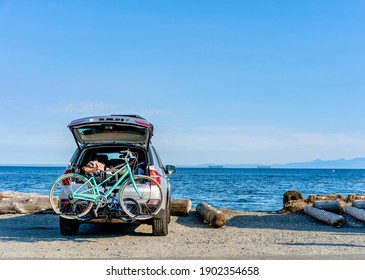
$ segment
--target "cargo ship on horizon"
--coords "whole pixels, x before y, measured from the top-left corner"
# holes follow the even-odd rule
[[[223,168],[223,165],[209,165],[208,168]]]
[[[256,167],[259,169],[269,169],[272,167],[269,165],[260,165]]]

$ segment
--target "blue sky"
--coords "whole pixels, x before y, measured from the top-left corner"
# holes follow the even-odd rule
[[[3,121],[0,130],[0,164],[66,164],[76,146],[66,125],[73,119],[93,115],[117,113],[141,114],[156,126],[153,141],[165,163],[176,164],[221,163],[281,163],[322,159],[365,157],[365,35],[365,1],[99,1],[3,1],[0,6],[0,116]]]

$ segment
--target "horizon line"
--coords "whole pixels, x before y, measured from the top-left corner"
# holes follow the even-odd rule
[[[341,159],[328,160],[316,159],[309,161],[296,161],[285,163],[274,163],[270,164],[254,163],[225,163],[221,164],[215,163],[209,163],[187,164],[175,164],[176,167],[190,167],[203,168],[211,166],[224,166],[222,167],[228,166],[232,167],[237,166],[236,168],[250,168],[261,167],[278,168],[274,166],[290,165],[295,164],[295,165],[300,164],[312,164],[319,161],[323,162],[324,164],[327,162],[346,161],[350,161],[358,159],[362,159],[365,160],[365,157],[354,157],[356,158],[349,159],[339,158]],[[68,164],[63,164],[55,163],[51,164],[37,163],[0,163],[0,166],[25,166],[42,167],[40,166],[49,167],[67,167]],[[297,167],[300,168],[336,168],[334,167]],[[350,167],[343,167],[348,169]],[[248,167],[242,167],[246,165]],[[365,168],[365,167],[365,166],[360,168]],[[282,167],[285,168],[287,167]]]

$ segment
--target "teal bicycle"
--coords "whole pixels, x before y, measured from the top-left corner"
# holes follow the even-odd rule
[[[164,194],[160,185],[156,180],[148,176],[142,175],[134,175],[133,171],[130,165],[131,160],[137,161],[136,155],[128,150],[120,152],[125,163],[108,171],[109,172],[101,171],[106,178],[99,183],[95,178],[94,173],[97,169],[92,169],[84,168],[85,172],[90,175],[89,178],[76,173],[70,173],[62,175],[56,180],[51,188],[49,196],[50,203],[55,213],[66,219],[89,219],[93,217],[97,217],[99,209],[105,207],[123,220],[128,222],[136,220],[147,220],[157,215],[164,204]],[[116,181],[109,187],[105,186],[114,180]]]

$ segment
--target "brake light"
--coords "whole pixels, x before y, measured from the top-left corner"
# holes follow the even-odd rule
[[[67,199],[61,199],[60,204],[62,205],[66,205],[70,204],[70,201]]]
[[[67,174],[72,173],[72,169],[70,168],[69,168],[65,170],[64,174]]]
[[[62,180],[62,185],[70,185],[70,179],[64,179],[66,180]],[[72,173],[72,169],[66,169],[64,173],[65,174],[67,174]]]
[[[149,173],[150,177],[154,179],[160,184],[161,184],[161,176],[154,168],[150,167],[149,168]]]
[[[160,205],[161,204],[161,200],[160,200],[154,199],[156,200],[149,200],[148,203],[150,205]]]
[[[148,127],[152,126],[151,125],[151,124],[145,121],[135,120],[134,122],[141,125]]]

